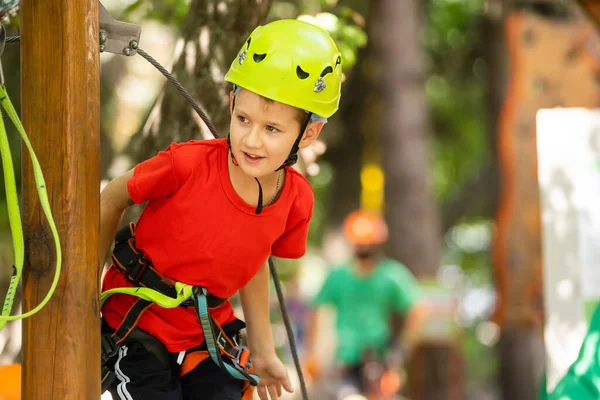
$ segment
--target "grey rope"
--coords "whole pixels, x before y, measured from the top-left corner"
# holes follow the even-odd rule
[[[295,339],[287,310],[285,304],[285,300],[281,286],[281,283],[272,257],[268,257],[270,271],[274,284],[279,303],[283,321],[285,326],[293,359],[298,376],[303,399],[308,400],[308,394],[297,350]],[[156,60],[143,50],[138,48],[137,52],[145,59],[161,72],[179,91],[188,101],[204,122],[215,138],[219,137],[216,129],[208,117],[195,100],[179,82]],[[20,41],[20,36],[7,37],[7,43],[15,43]]]
[[[186,98],[196,112],[207,126],[211,133],[216,139],[220,137],[216,129],[208,117],[200,107],[196,101],[178,81],[157,61],[151,56],[142,49],[138,48],[137,51],[140,55],[150,63],[165,76],[168,81],[173,84],[178,91]]]
[[[281,283],[272,257],[269,257],[269,268],[272,276],[278,299],[283,320],[288,338],[293,359],[298,376],[301,389],[302,397],[304,400],[308,400],[308,394],[304,379],[304,378],[297,351],[297,348],[292,328],[286,308],[284,295],[281,287]]]

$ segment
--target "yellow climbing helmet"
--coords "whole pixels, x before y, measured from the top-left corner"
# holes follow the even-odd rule
[[[331,117],[338,109],[341,91],[341,79],[342,75],[341,56],[334,41],[325,30],[309,23],[293,19],[283,19],[258,27],[250,34],[224,78],[228,82],[233,83],[264,97],[308,111],[325,118]]]

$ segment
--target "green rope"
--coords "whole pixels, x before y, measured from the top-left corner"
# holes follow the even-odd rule
[[[14,316],[10,315],[18,285],[21,279],[24,260],[24,239],[16,185],[14,168],[5,125],[0,111],[0,150],[3,168],[10,227],[13,240],[13,245],[15,257],[14,273],[11,279],[0,319],[0,331],[5,326],[6,322],[30,317],[40,311],[48,302],[56,289],[60,275],[62,260],[62,254],[59,235],[53,218],[49,202],[44,178],[41,167],[16,111],[9,98],[5,86],[0,86],[0,103],[18,131],[29,152],[34,171],[34,178],[42,209],[47,219],[55,242],[56,262],[56,269],[52,284],[47,294],[40,304],[33,309],[23,314]]]

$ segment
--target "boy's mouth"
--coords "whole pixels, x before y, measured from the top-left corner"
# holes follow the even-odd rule
[[[256,164],[260,162],[264,157],[256,155],[250,153],[242,152],[244,156],[245,160],[248,164]]]

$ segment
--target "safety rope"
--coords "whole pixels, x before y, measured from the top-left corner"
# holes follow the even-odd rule
[[[215,139],[220,137],[216,129],[208,117],[201,108],[195,100],[179,82],[157,61],[147,53],[143,50],[138,48],[137,53],[139,54],[151,64],[165,76],[168,81],[172,83],[175,88],[186,98],[192,107],[197,113],[206,125]]]
[[[14,269],[0,317],[0,330],[10,321],[27,318],[37,313],[48,303],[56,288],[59,280],[62,263],[62,255],[59,235],[53,218],[49,202],[44,178],[41,167],[16,111],[8,96],[5,86],[0,86],[0,103],[17,129],[30,154],[30,158],[34,171],[34,179],[43,212],[47,219],[55,242],[56,264],[54,279],[44,299],[33,309],[20,315],[14,316],[10,315],[18,285],[21,279],[24,260],[24,243],[22,223],[19,207],[14,168],[5,125],[0,112],[0,149],[4,174],[10,228],[13,240],[15,259]]]
[[[269,267],[276,291],[282,317],[286,330],[293,360],[297,372],[303,400],[308,400],[308,393],[301,366],[290,320],[285,304],[285,300],[278,274],[272,257],[269,257]],[[197,102],[177,80],[157,61],[142,49],[138,48],[137,52],[165,76],[168,81],[171,82],[186,99],[201,118],[215,138],[219,138],[218,132],[208,117],[201,108]],[[6,39],[6,43],[15,43],[20,41],[20,36],[13,36]],[[53,283],[52,291],[57,286]],[[55,278],[56,283],[58,279],[58,273]],[[48,301],[45,298],[43,305]],[[51,295],[49,292],[48,300]]]
[[[269,257],[269,266],[278,299],[283,320],[288,338],[293,359],[299,380],[303,399],[308,400],[308,394],[302,370],[300,363],[293,331],[285,303],[285,299],[283,293],[280,280],[272,257]]]

